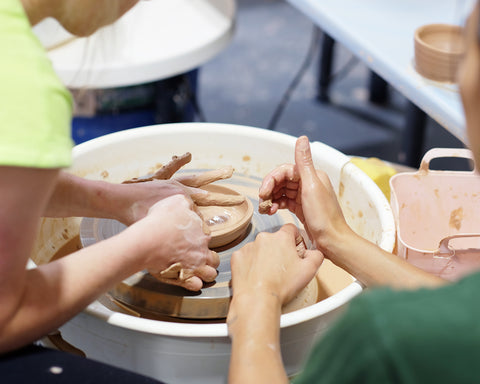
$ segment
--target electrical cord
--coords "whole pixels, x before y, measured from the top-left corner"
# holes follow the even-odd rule
[[[356,56],[352,55],[349,60],[345,63],[343,67],[338,70],[333,74],[329,77],[329,83],[332,83],[339,80],[348,74],[358,62],[359,60]]]
[[[306,56],[300,68],[284,93],[271,118],[266,128],[270,130],[275,130],[277,124],[284,111],[286,106],[299,83],[310,66],[320,44],[321,30],[315,26],[313,28],[311,40]],[[186,76],[184,79],[187,94],[195,113],[200,122],[206,122],[208,121],[198,100],[195,93],[192,88],[191,80]],[[358,62],[358,58],[352,54],[352,57],[348,60],[344,66],[331,75],[328,81],[332,83],[339,80],[348,74]]]
[[[314,26],[312,34],[311,42],[308,49],[307,54],[299,70],[285,91],[281,100],[277,106],[266,128],[270,130],[275,130],[277,124],[282,114],[294,91],[300,82],[309,67],[320,44],[321,31],[318,27]],[[332,83],[339,80],[348,74],[354,66],[358,63],[358,58],[353,55],[344,66],[331,75],[328,81]]]
[[[282,114],[296,87],[297,87],[306,71],[309,67],[319,46],[320,39],[321,35],[321,31],[318,27],[314,26],[313,29],[311,40],[306,56],[299,70],[289,85],[284,93],[271,118],[267,126],[267,129],[274,130]]]

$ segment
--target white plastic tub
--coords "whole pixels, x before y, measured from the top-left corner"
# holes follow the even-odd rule
[[[71,171],[85,177],[116,182],[150,172],[156,164],[168,161],[172,155],[190,151],[194,157],[187,167],[198,168],[217,168],[223,165],[233,165],[237,173],[261,177],[280,164],[294,161],[295,137],[262,129],[235,125],[187,123],[154,126],[119,132],[78,145],[74,150],[74,164]],[[139,318],[109,309],[101,298],[61,328],[62,336],[89,357],[151,376],[169,383],[226,383],[231,348],[225,323],[208,324],[176,323]],[[348,157],[326,145],[317,142],[311,144],[315,165],[325,170],[330,176],[349,224],[359,233],[388,251],[392,251],[395,240],[395,226],[389,203],[375,183],[349,161]],[[281,347],[287,373],[292,376],[300,371],[304,360],[316,338],[327,328],[342,306],[362,291],[362,286],[342,270],[333,266],[329,276],[336,274],[349,276],[345,286],[331,287],[332,295],[314,305],[283,315],[281,319]],[[58,249],[78,233],[79,219],[48,219],[43,222],[34,259],[37,263],[47,262]]]

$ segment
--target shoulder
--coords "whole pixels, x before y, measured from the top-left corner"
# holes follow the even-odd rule
[[[3,43],[4,43],[13,36],[17,36],[20,34],[27,35],[30,33],[31,27],[20,0],[2,0],[0,3],[0,32],[1,32],[0,36]]]
[[[4,112],[0,114],[0,164],[39,167],[61,167],[70,165],[72,144],[70,129],[72,113],[72,102],[71,95],[58,78],[43,47],[34,34],[19,0],[0,0],[0,52],[2,52],[0,62],[0,82],[2,86],[0,94],[0,103]]]

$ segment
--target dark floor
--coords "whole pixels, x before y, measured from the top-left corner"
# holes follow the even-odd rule
[[[199,78],[199,102],[207,121],[238,124],[264,128],[268,127],[277,106],[286,89],[299,70],[307,54],[315,28],[309,19],[283,0],[237,0],[237,26],[235,35],[230,45],[212,60],[201,68]],[[369,83],[370,71],[359,61],[346,73],[341,71],[351,59],[351,53],[336,43],[333,73],[340,71],[330,88],[330,103],[317,102],[317,73],[320,47],[317,43],[314,59],[291,97],[275,127],[277,131],[297,136],[305,134],[312,140],[320,141],[332,146],[347,154],[378,157],[391,161],[398,162],[402,135],[404,128],[406,99],[394,89],[389,87],[389,103],[380,106],[369,102]],[[435,122],[428,119],[424,150],[434,147],[464,147],[461,143]]]

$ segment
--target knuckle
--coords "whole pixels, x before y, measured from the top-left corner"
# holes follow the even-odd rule
[[[264,232],[260,232],[257,236],[255,240],[256,241],[264,241],[268,239],[271,235],[270,233]]]

